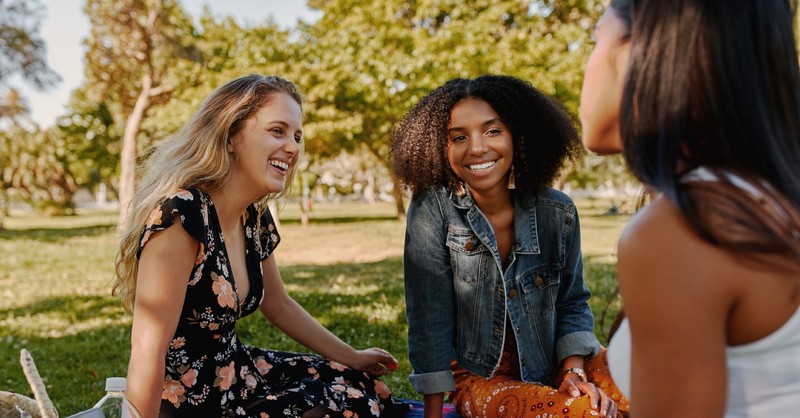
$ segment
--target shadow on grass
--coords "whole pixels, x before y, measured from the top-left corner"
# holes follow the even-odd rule
[[[5,318],[12,319],[28,317],[39,315],[46,315],[75,322],[87,321],[96,318],[101,313],[104,317],[117,319],[123,315],[121,306],[118,299],[111,297],[83,295],[77,296],[61,296],[40,300],[31,304],[14,308],[0,310],[0,320]]]
[[[48,338],[47,321],[65,319],[79,325],[99,317],[119,323],[125,315],[117,299],[104,296],[60,296],[45,299],[23,306],[0,310],[0,387],[4,390],[32,396],[19,363],[19,350],[24,347],[31,351],[40,373],[47,383],[47,389],[61,416],[67,416],[90,407],[104,394],[103,388],[106,377],[126,375],[130,346],[130,326],[106,325],[63,335]],[[375,346],[386,348],[396,356],[400,363],[399,371],[383,378],[398,397],[412,398],[416,396],[407,379],[411,371],[407,358],[407,347],[401,258],[395,258],[373,263],[320,265],[300,265],[282,268],[282,275],[294,298],[339,337],[359,349]],[[309,351],[266,322],[261,315],[254,314],[239,321],[236,332],[245,344],[278,350],[305,352]],[[17,333],[27,336],[13,335],[10,330],[24,330]]]
[[[104,395],[105,377],[125,376],[128,362],[130,326],[115,325],[92,329],[56,338],[40,337],[6,337],[0,351],[0,383],[4,390],[19,393],[33,397],[19,362],[19,350],[24,347],[30,351],[40,374],[46,384],[47,392],[62,417],[90,408]]]
[[[310,217],[309,222],[313,224],[331,224],[354,223],[389,221],[396,221],[398,220],[397,216],[344,216],[340,217],[336,216],[330,217]],[[300,218],[283,218],[280,220],[281,224],[300,224]]]
[[[48,392],[63,417],[91,407],[103,394],[105,377],[125,375],[128,366],[130,325],[108,325],[56,337],[23,337],[10,335],[9,329],[25,329],[27,335],[48,335],[40,316],[68,318],[77,324],[100,317],[121,321],[124,314],[116,299],[104,296],[62,296],[38,301],[26,306],[0,310],[0,386],[6,390],[30,395],[30,390],[19,365],[19,348],[26,348],[31,351],[41,374],[48,384]],[[388,349],[399,360],[399,370],[382,378],[397,397],[419,399],[406,377],[412,372],[407,356],[407,347],[402,258],[395,257],[372,263],[346,263],[326,265],[295,265],[281,268],[282,275],[291,295],[316,318],[343,340],[359,349],[376,346]],[[614,264],[587,257],[585,261],[585,275],[587,284],[593,293],[590,303],[596,319],[600,320],[602,311],[608,306],[605,322],[595,329],[602,343],[607,345],[607,331],[619,307],[619,299],[612,299],[616,289],[616,270]],[[268,325],[261,315],[254,314],[239,321],[236,332],[245,344],[279,350],[309,352],[275,328]]]
[[[8,229],[0,231],[0,239],[11,240],[33,240],[45,242],[58,242],[72,238],[86,236],[96,236],[115,231],[115,225],[109,224],[104,225],[99,225],[79,227],[53,228]]]

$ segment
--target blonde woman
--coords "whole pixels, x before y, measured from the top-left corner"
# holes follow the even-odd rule
[[[281,240],[265,201],[284,190],[302,150],[302,99],[295,85],[279,77],[252,75],[231,81],[214,91],[177,135],[154,151],[144,167],[144,174],[132,204],[130,227],[124,234],[117,260],[115,289],[133,311],[133,319],[127,397],[144,417],[245,416],[249,417],[316,416],[390,416],[395,411],[402,415],[403,406],[391,400],[387,386],[377,378],[396,364],[396,358],[381,348],[356,350],[323,327],[286,293],[273,253]],[[246,346],[238,339],[235,329],[236,320],[257,311],[291,338],[322,356],[273,351]]]

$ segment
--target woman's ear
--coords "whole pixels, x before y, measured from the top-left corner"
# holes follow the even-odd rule
[[[234,147],[233,143],[235,139],[235,136],[229,136],[226,142],[226,148],[228,153],[230,154],[234,153]]]

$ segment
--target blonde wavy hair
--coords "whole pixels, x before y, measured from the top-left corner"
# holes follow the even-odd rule
[[[126,310],[132,312],[135,295],[138,266],[137,254],[142,233],[150,213],[165,199],[180,189],[195,188],[205,193],[211,193],[220,189],[229,178],[232,159],[227,150],[227,144],[243,127],[245,122],[278,93],[286,93],[302,106],[302,97],[294,83],[278,77],[252,74],[231,81],[218,88],[207,97],[192,118],[171,138],[155,147],[140,169],[143,173],[130,205],[127,229],[122,233],[115,265],[115,279],[112,293],[120,297]],[[260,213],[265,211],[268,199],[287,193],[288,187],[280,193],[264,196],[257,204]],[[287,184],[291,184],[295,169],[287,176]]]

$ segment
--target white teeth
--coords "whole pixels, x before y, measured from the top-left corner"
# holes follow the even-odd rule
[[[475,171],[482,170],[486,169],[493,166],[496,162],[497,161],[491,161],[489,162],[479,164],[469,165],[468,164],[468,168]]]
[[[283,162],[281,161],[273,160],[269,160],[269,164],[283,170],[288,170],[288,163]]]

